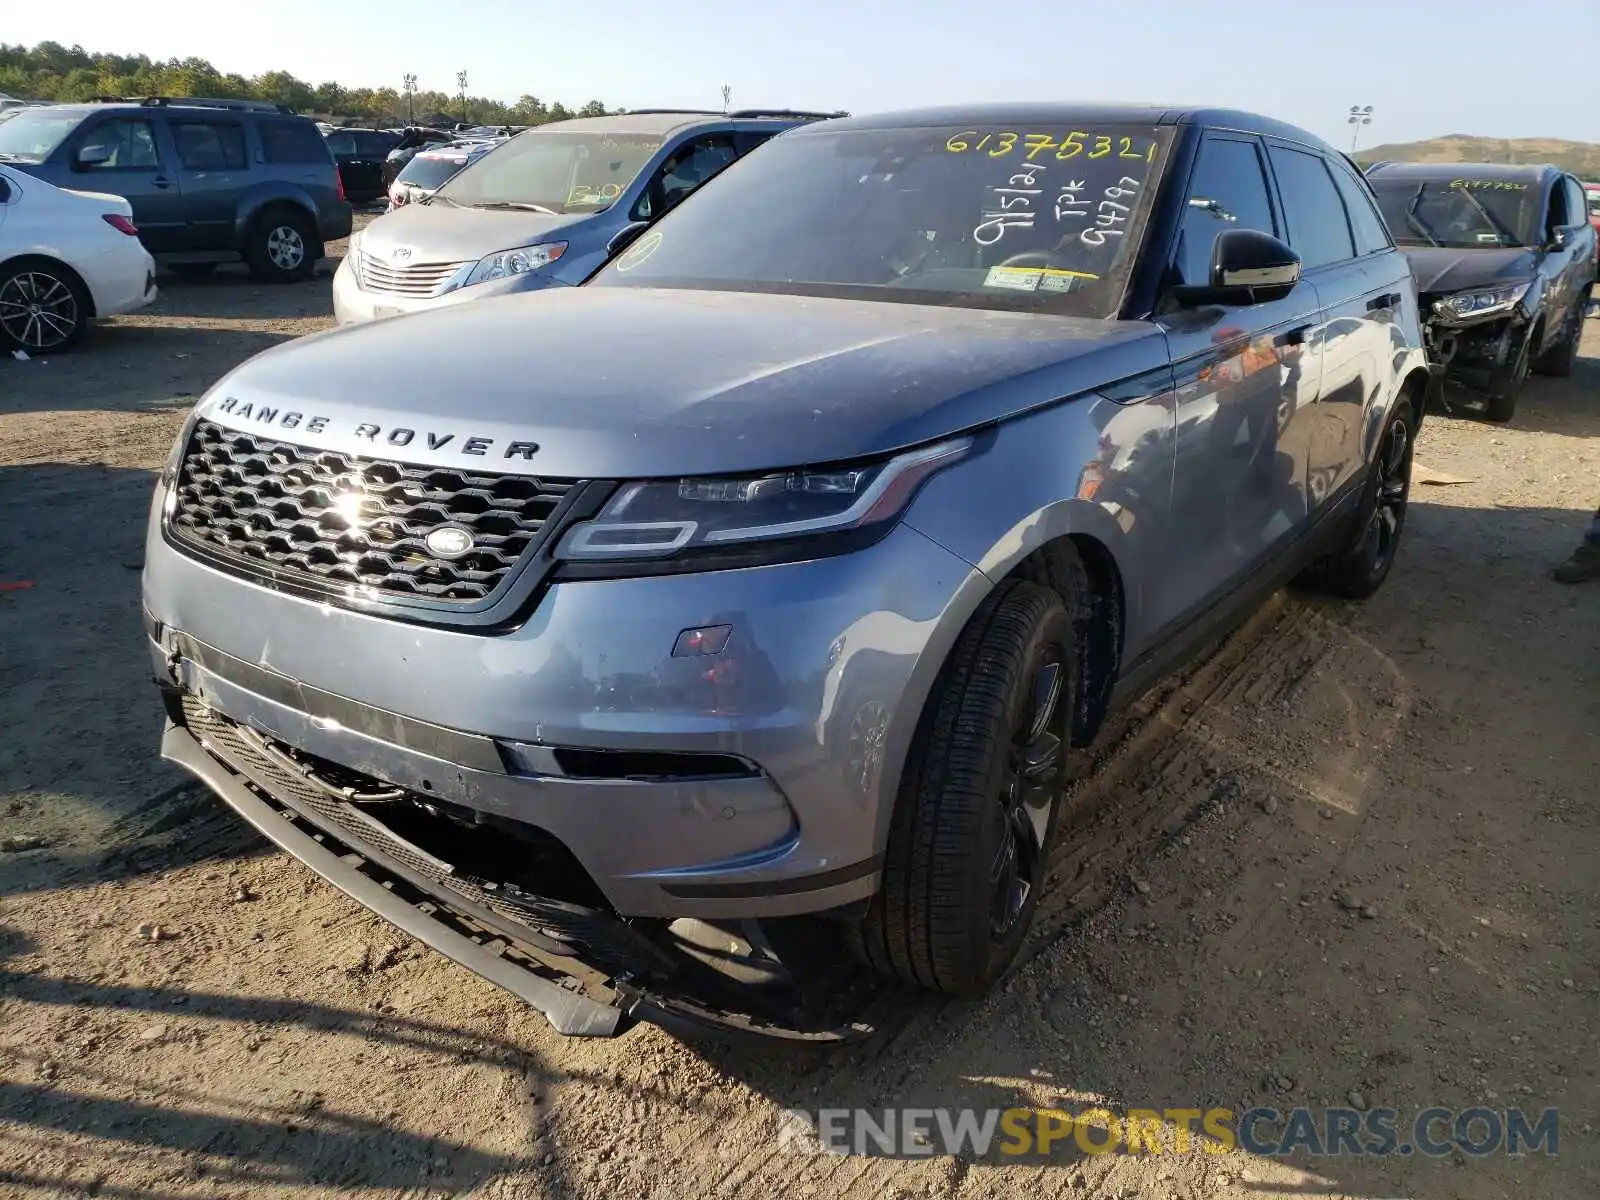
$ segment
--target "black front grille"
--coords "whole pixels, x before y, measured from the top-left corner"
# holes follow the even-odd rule
[[[355,587],[364,593],[463,606],[490,597],[543,533],[548,520],[574,485],[569,481],[411,465],[298,446],[200,420],[187,447],[176,484],[170,529],[177,538],[220,556],[222,563],[245,574],[290,575],[336,594]],[[429,549],[424,539],[445,525],[470,533],[473,547],[460,557],[444,558]]]

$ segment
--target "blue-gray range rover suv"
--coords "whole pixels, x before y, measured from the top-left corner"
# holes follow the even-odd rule
[[[1065,759],[1090,743],[1112,707],[1138,694],[1291,578],[1355,599],[1378,589],[1393,564],[1406,511],[1412,446],[1431,393],[1412,275],[1350,161],[1304,131],[1243,113],[1134,107],[959,107],[823,122],[790,131],[742,159],[629,244],[582,287],[513,296],[319,334],[261,354],[222,379],[197,405],[164,468],[151,511],[143,591],[147,638],[170,718],[161,749],[304,863],[422,940],[531,1001],[567,1033],[612,1034],[634,1018],[820,1040],[863,1033],[862,982],[881,976],[940,993],[980,992],[1015,960],[1046,877]]]

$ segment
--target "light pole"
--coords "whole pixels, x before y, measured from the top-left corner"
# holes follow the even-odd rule
[[[723,102],[723,112],[728,113],[731,100],[731,86],[726,84],[721,87],[721,91]]]
[[[403,78],[403,88],[407,104],[408,124],[415,125],[414,108],[414,99],[417,89],[417,75],[410,73],[406,73]]]
[[[1351,149],[1350,154],[1354,155],[1362,126],[1372,123],[1373,106],[1369,104],[1364,106],[1351,106],[1349,111],[1348,122],[1352,127]]]
[[[462,107],[463,122],[468,121],[467,101],[468,76],[466,70],[458,71],[456,78],[460,92]]]

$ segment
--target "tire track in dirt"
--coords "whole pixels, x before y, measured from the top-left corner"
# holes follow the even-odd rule
[[[1118,715],[1068,787],[1063,818],[1026,957],[1039,954],[1128,886],[1130,865],[1143,862],[1176,837],[1203,811],[1244,794],[1243,779],[1262,767],[1241,749],[1233,728],[1242,723],[1241,710],[1296,696],[1329,649],[1332,626],[1307,605],[1279,593],[1185,677],[1169,681]],[[903,1104],[906,1096],[927,1094],[934,1081],[951,1077],[951,1054],[973,1024],[1004,1026],[1028,1000],[1019,978],[1025,967],[981,1005],[981,1022],[971,1005],[921,997],[868,1044],[827,1055],[814,1069],[788,1082],[774,1102],[823,1096],[828,1107],[878,1108]],[[955,1161],[821,1156],[787,1152],[776,1143],[776,1116],[762,1105],[733,1121],[706,1119],[664,1175],[679,1179],[705,1163],[704,1140],[745,1149],[722,1163],[706,1194],[741,1195],[745,1183],[760,1179],[763,1195],[882,1198],[910,1186],[920,1193],[930,1181],[943,1192],[958,1184],[966,1165]]]

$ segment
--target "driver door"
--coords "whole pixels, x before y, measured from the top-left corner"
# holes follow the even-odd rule
[[[152,252],[186,249],[187,228],[183,197],[175,157],[154,120],[146,115],[119,114],[84,123],[68,148],[73,188],[119,195],[129,200],[142,244]]]
[[[1157,318],[1167,336],[1176,384],[1177,440],[1167,566],[1159,595],[1148,597],[1154,627],[1175,630],[1202,618],[1234,594],[1307,526],[1308,429],[1320,390],[1323,313],[1315,284],[1303,280],[1287,298],[1250,305],[1206,307],[1168,312]],[[1286,223],[1273,202],[1261,141],[1247,134],[1207,133],[1201,144],[1189,183],[1176,256],[1168,274],[1171,284],[1203,285],[1209,281],[1213,243],[1223,230],[1255,229],[1286,241]]]

